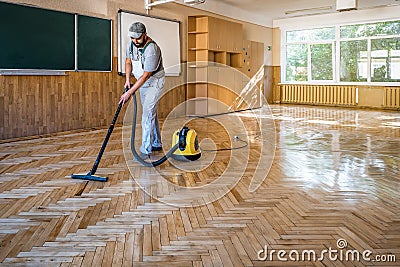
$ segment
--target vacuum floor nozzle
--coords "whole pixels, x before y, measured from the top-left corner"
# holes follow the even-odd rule
[[[103,177],[95,175],[91,175],[90,173],[86,174],[73,174],[72,173],[71,178],[78,179],[80,179],[94,181],[107,182],[108,178],[109,177]]]

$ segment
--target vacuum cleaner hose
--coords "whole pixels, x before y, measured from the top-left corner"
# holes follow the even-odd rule
[[[143,160],[137,152],[135,146],[134,142],[135,138],[136,123],[137,113],[137,104],[136,93],[133,94],[134,108],[134,112],[132,122],[131,144],[131,149],[134,156],[136,160],[142,164],[143,166],[150,167],[154,167],[159,165],[165,162],[179,147],[179,143],[178,143],[169,150],[163,157],[156,161],[150,162]]]

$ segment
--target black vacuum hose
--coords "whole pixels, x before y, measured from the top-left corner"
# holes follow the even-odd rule
[[[138,154],[136,150],[134,142],[135,138],[136,121],[137,113],[137,104],[136,93],[133,94],[134,108],[134,112],[132,122],[131,144],[131,149],[134,156],[136,160],[142,164],[143,166],[150,167],[154,167],[159,165],[165,162],[179,147],[179,143],[178,143],[167,152],[163,157],[156,161],[150,162],[148,162],[142,159]]]

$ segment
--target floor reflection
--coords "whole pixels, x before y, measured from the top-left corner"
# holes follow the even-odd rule
[[[275,160],[281,164],[283,179],[289,180],[306,189],[324,188],[329,192],[355,192],[362,194],[367,194],[371,197],[383,193],[398,197],[400,189],[399,183],[400,149],[400,116],[398,112],[313,107],[291,106],[271,106],[277,130],[277,151]]]

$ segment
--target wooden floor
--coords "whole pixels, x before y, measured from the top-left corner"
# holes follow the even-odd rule
[[[172,161],[155,168],[146,168],[131,160],[129,149],[129,129],[120,127],[115,129],[96,174],[110,177],[106,183],[79,180],[68,178],[73,173],[84,173],[90,171],[107,129],[61,134],[49,137],[0,143],[0,266],[286,266],[400,266],[400,112],[301,106],[271,106],[271,111],[244,112],[205,119],[201,118],[192,120],[189,125],[198,132],[203,152],[200,161],[189,163]],[[331,249],[343,252],[371,250],[371,261],[351,259],[336,260],[321,252]],[[233,134],[249,142],[248,147],[232,150],[211,151],[217,149],[243,146],[243,142],[233,140]],[[302,253],[312,250],[322,258],[301,260]],[[261,259],[266,246],[269,252],[276,251],[272,258]],[[261,185],[253,192],[248,191],[253,179]],[[265,172],[262,179],[253,176],[258,168]],[[287,261],[279,260],[277,253],[280,249],[287,253],[282,255]],[[164,147],[170,147],[169,139],[164,138]],[[235,122],[239,119],[243,122],[244,130]],[[164,128],[177,129],[168,122]],[[295,250],[301,255],[296,262]],[[384,264],[377,259],[387,259]]]

